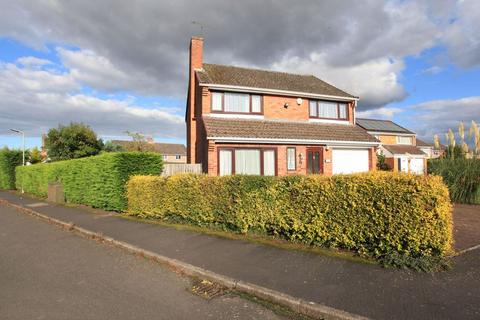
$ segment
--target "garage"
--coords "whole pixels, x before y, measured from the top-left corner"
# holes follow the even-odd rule
[[[410,160],[410,171],[413,173],[420,174],[424,174],[424,159],[422,158],[414,158]]]
[[[346,174],[360,172],[365,172],[369,171],[369,149],[332,149],[332,168],[333,174]]]

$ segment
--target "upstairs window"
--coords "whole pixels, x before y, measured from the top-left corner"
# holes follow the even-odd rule
[[[262,101],[262,96],[258,95],[253,95],[244,93],[222,92],[213,92],[211,102],[211,110],[214,112],[232,113],[239,114],[263,114]]]
[[[397,144],[410,145],[412,145],[412,137],[406,136],[397,136]]]
[[[310,100],[309,107],[309,114],[310,118],[324,119],[343,120],[348,120],[348,108],[346,103],[325,101]]]

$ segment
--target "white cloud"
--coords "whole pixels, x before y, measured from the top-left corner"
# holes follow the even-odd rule
[[[69,74],[63,73],[55,73],[51,71],[40,70],[29,66],[21,67],[9,63],[7,64],[0,65],[0,90],[4,93],[8,93],[12,95],[22,95],[40,92],[63,92],[76,90],[79,86]],[[1,100],[0,104],[4,104]]]
[[[475,96],[458,99],[433,100],[408,107],[409,111],[414,114],[411,116],[413,129],[419,136],[428,138],[431,140],[436,133],[442,136],[450,128],[455,131],[461,121],[467,124],[473,121],[480,122],[480,96]]]
[[[420,72],[421,74],[434,75],[441,73],[444,69],[443,67],[437,66],[432,66],[430,67],[425,69]]]
[[[273,65],[274,69],[306,74],[312,74],[350,93],[360,97],[359,106],[363,109],[370,109],[377,108],[390,102],[402,100],[406,95],[405,91],[398,80],[400,72],[404,69],[404,63],[400,60],[393,60],[384,58],[370,61],[355,66],[345,67],[333,67],[326,62],[325,54],[314,53],[310,57],[310,59],[290,58]]]
[[[159,138],[169,138],[180,139],[184,138],[184,118],[162,109],[147,109],[135,105],[135,99],[129,98],[124,100],[112,99],[102,99],[77,92],[79,86],[71,74],[25,68],[21,68],[12,64],[0,65],[0,128],[16,127],[26,131],[29,136],[37,136],[50,128],[73,121],[78,122],[83,122],[91,126],[101,135],[121,135],[127,130],[137,132],[143,132]]]
[[[480,66],[480,1],[474,0],[464,1],[458,2],[457,6],[456,15],[453,19],[454,20],[446,29],[444,36],[444,41],[448,47],[449,53],[454,62],[465,68]]]
[[[386,107],[381,107],[383,108],[371,109],[372,110],[358,111],[355,115],[359,118],[366,118],[381,119],[392,120],[395,115],[400,113],[404,111],[404,110],[400,108]]]
[[[101,56],[90,50],[70,50],[59,47],[57,50],[63,65],[68,68],[71,75],[76,81],[89,86],[97,90],[110,92],[121,91],[131,91],[146,94],[155,94],[157,88],[161,86],[158,80],[144,73],[134,70],[122,70],[111,62],[108,58]]]
[[[31,56],[25,56],[27,57],[22,57],[17,59],[16,62],[21,65],[29,67],[38,67],[52,64],[52,61]]]

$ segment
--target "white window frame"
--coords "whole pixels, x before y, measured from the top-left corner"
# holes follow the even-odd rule
[[[396,140],[397,144],[406,145],[413,145],[413,137],[409,136],[396,136]],[[407,142],[402,142],[401,138],[403,138],[409,139],[409,142],[405,143]]]
[[[230,167],[232,171],[231,175],[232,174],[239,174],[235,165],[236,161],[236,152],[243,150],[259,150],[259,158],[260,174],[258,175],[264,176],[266,167],[265,164],[265,152],[273,152],[273,176],[275,176],[279,173],[277,171],[278,165],[277,148],[273,148],[268,147],[260,148],[253,147],[251,148],[243,147],[238,148],[234,147],[222,147],[218,149],[218,162],[217,160],[218,167],[217,171],[219,175],[228,175],[221,172],[224,171],[221,165],[222,161],[221,160],[221,156],[222,152],[231,152],[231,163]]]
[[[257,94],[252,94],[240,92],[233,92],[227,91],[223,92],[217,91],[213,91],[211,98],[211,112],[221,114],[239,114],[246,115],[250,114],[255,115],[263,115],[264,110],[263,109],[263,95]],[[226,111],[226,99],[225,95],[229,94],[236,95],[244,95],[248,96],[248,111]],[[254,100],[259,101],[259,105],[254,105]],[[219,106],[218,104],[221,100],[221,105]]]
[[[287,170],[290,171],[295,171],[296,169],[296,148],[294,147],[287,147],[286,152],[287,166]],[[293,151],[293,154],[290,153],[290,151]]]
[[[309,100],[309,118],[311,119],[334,120],[347,121],[349,120],[349,116],[348,103],[344,102],[333,101],[321,100]],[[322,104],[336,104],[336,117],[322,117],[320,110]],[[339,117],[342,113],[341,109],[343,106],[345,117]]]

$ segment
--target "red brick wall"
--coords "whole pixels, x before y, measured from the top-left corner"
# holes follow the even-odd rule
[[[222,143],[216,144],[210,140],[208,143],[208,158],[205,160],[208,162],[207,171],[208,175],[218,175],[218,169],[217,160],[218,154],[218,148],[243,148],[247,147],[258,148],[269,148],[276,149],[277,163],[277,174],[281,176],[299,174],[307,174],[307,148],[310,146],[301,145],[290,145],[248,144],[226,144]],[[323,175],[332,175],[332,164],[331,160],[332,156],[332,147],[327,151],[325,147],[319,147],[323,148]],[[296,147],[296,170],[287,170],[287,147]],[[312,147],[319,148],[318,146],[311,146]]]
[[[205,169],[208,174],[216,176],[218,173],[217,159],[218,155],[218,148],[270,148],[276,150],[277,162],[277,174],[281,176],[299,174],[307,174],[307,151],[309,147],[322,149],[322,173],[327,176],[332,176],[332,147],[328,148],[324,146],[286,145],[258,144],[250,144],[214,143],[211,139],[208,143],[208,156],[205,160],[208,164]],[[287,170],[287,147],[296,147],[296,170]],[[376,170],[376,165],[377,161],[376,154],[376,147],[369,148],[369,169],[372,171]]]
[[[196,93],[197,83],[195,73],[195,69],[203,68],[203,38],[192,37],[190,44],[189,79],[188,105],[187,124],[187,163],[195,163],[197,158],[196,146],[198,145],[197,140],[197,124],[195,118],[195,114],[198,112],[196,107],[198,102],[198,99]]]
[[[263,97],[263,114],[265,119],[301,120],[309,120],[309,98],[302,98],[302,102],[298,106],[297,99],[298,97],[270,95],[265,94]],[[207,114],[211,113],[211,93],[207,88],[203,88],[203,100],[201,104],[201,110],[202,114]],[[348,106],[349,122],[353,124],[354,104],[352,101]],[[288,104],[288,108],[284,108],[286,103]]]
[[[375,171],[377,168],[377,148],[373,147],[369,149],[369,170],[371,171]]]

